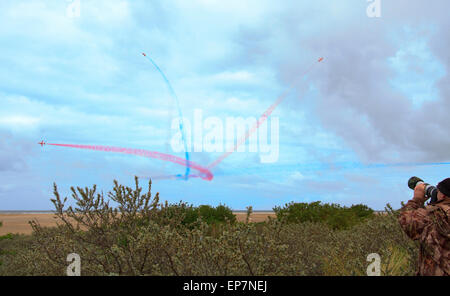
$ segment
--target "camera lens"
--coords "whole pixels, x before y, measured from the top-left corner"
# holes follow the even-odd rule
[[[415,177],[411,177],[408,181],[408,187],[413,190],[414,190],[418,182],[423,182],[423,180],[419,178],[414,176]]]
[[[430,202],[433,203],[437,201],[437,195],[438,191],[436,187],[434,186],[428,185],[426,188],[426,197],[430,198]]]

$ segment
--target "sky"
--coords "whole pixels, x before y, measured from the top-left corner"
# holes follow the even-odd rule
[[[144,187],[152,177],[152,192],[159,192],[162,200],[176,203],[181,200],[190,204],[226,205],[239,211],[251,205],[256,210],[269,210],[287,203],[320,201],[348,206],[361,203],[381,211],[387,203],[396,208],[413,196],[407,185],[408,178],[417,175],[433,185],[450,176],[450,160],[450,82],[450,35],[449,2],[444,0],[425,1],[417,0],[379,1],[380,17],[369,17],[367,10],[372,3],[364,0],[339,1],[195,0],[190,1],[90,0],[68,1],[6,0],[0,3],[0,210],[52,210],[53,182],[62,195],[70,195],[70,186],[89,187],[97,183],[99,191],[110,192],[114,181],[131,186],[136,175]],[[243,133],[228,138],[227,120],[239,118],[258,118],[283,94],[287,95],[260,129],[268,133],[254,133],[238,152],[232,153],[211,170],[215,177],[211,181],[192,177],[185,180],[160,177],[184,174],[186,167],[157,159],[107,152],[37,145],[42,140],[48,143],[110,146],[143,149],[186,158],[180,147],[179,112],[183,115],[184,135],[190,145],[189,160],[205,167],[214,162],[233,141],[243,137]],[[148,58],[154,60],[170,82],[179,101],[178,105],[163,78]],[[206,146],[208,137],[222,144]],[[267,160],[268,148],[275,153]],[[267,136],[265,150],[261,134]]]

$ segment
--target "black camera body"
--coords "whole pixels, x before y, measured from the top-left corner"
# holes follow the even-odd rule
[[[430,198],[430,204],[436,203],[437,201],[437,197],[438,191],[436,187],[424,182],[423,180],[419,178],[414,176],[415,177],[411,177],[408,181],[408,187],[413,190],[414,190],[416,186],[420,184],[424,184],[426,185],[425,190],[425,196],[428,198]]]

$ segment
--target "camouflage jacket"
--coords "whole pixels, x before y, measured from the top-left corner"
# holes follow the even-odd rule
[[[420,246],[419,263],[417,275],[435,275],[440,276],[445,275],[450,276],[450,199],[448,198],[440,202],[430,205],[424,206],[423,202],[413,197],[401,210],[399,218],[399,223],[407,235],[412,239],[420,241]]]

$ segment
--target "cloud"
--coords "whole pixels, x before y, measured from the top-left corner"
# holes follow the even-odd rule
[[[311,10],[317,12],[306,15],[302,9],[287,5],[278,18],[277,26],[262,26],[257,33],[254,27],[246,35],[244,29],[242,37],[251,34],[262,37],[252,43],[242,41],[249,57],[254,52],[268,52],[272,60],[277,62],[279,76],[287,84],[292,82],[299,69],[305,68],[309,57],[325,56],[325,63],[310,74],[310,81],[316,85],[320,93],[314,109],[323,127],[339,136],[364,161],[374,162],[419,161],[442,161],[450,158],[447,148],[450,144],[448,133],[450,126],[447,113],[450,100],[448,90],[448,52],[442,44],[444,40],[449,40],[448,19],[444,12],[448,4],[444,1],[437,1],[430,5],[413,1],[384,2],[383,7],[386,17],[376,20],[365,17],[362,5],[342,5],[346,10],[339,9],[338,15],[334,13],[337,7],[329,5],[328,1],[318,1]],[[408,53],[408,73],[402,80],[408,79],[415,87],[401,92],[390,84],[403,71],[403,66],[389,64],[405,52]],[[411,42],[419,42],[420,46],[411,51]],[[418,100],[422,101],[421,108],[414,108]],[[337,23],[336,19],[348,17],[346,21]],[[427,96],[437,98],[434,100],[424,100]],[[323,22],[318,24],[318,14]],[[300,30],[306,28],[307,34]]]
[[[5,116],[0,119],[0,125],[3,125],[8,126],[12,128],[17,127],[32,127],[34,126],[40,121],[39,118],[28,116]]]
[[[22,172],[28,170],[28,159],[32,153],[31,145],[28,141],[22,138],[18,138],[14,136],[9,132],[0,130],[0,172]]]
[[[185,169],[153,161],[81,151],[37,150],[40,139],[79,143],[114,145],[164,151],[172,117],[178,116],[174,103],[160,75],[140,53],[145,52],[155,60],[170,80],[180,100],[184,117],[191,118],[195,109],[202,108],[204,116],[233,117],[258,117],[294,82],[294,89],[272,115],[280,118],[280,159],[274,166],[261,166],[256,154],[237,153],[228,158],[216,169],[217,177],[210,185],[198,180],[176,183],[159,180],[160,188],[174,201],[186,198],[200,202],[226,201],[238,208],[251,201],[257,206],[294,200],[335,199],[343,202],[360,199],[360,191],[370,186],[372,178],[381,181],[363,199],[378,206],[385,201],[377,197],[411,173],[437,177],[444,172],[442,168],[433,173],[425,168],[418,169],[344,173],[331,165],[335,162],[361,162],[448,161],[450,92],[448,69],[450,65],[448,5],[446,1],[382,1],[382,19],[369,19],[366,15],[367,1],[285,1],[276,4],[270,1],[160,1],[82,1],[80,18],[71,19],[66,16],[67,1],[51,3],[31,1],[0,2],[0,43],[9,45],[0,50],[0,127],[7,142],[0,149],[2,179],[14,189],[3,190],[15,195],[8,206],[26,204],[30,191],[45,192],[55,179],[62,187],[100,182],[109,189],[111,177],[128,180],[134,172],[145,175],[180,173]],[[217,155],[195,152],[191,158],[198,163],[210,163]],[[326,60],[300,79],[299,75],[322,55]],[[32,179],[25,189],[21,190],[22,179]],[[397,187],[395,193],[402,193],[403,187]],[[39,204],[41,195],[32,201]]]

